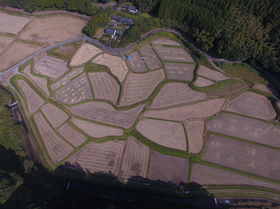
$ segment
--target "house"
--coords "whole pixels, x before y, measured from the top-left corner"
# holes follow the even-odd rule
[[[108,26],[105,30],[105,33],[108,34],[112,35],[111,39],[114,39],[116,32],[116,30],[112,28],[108,28]]]
[[[115,15],[114,15],[110,18],[113,20],[115,20],[124,24],[131,24],[132,20],[127,18],[122,17]]]
[[[129,12],[134,14],[138,12],[139,11],[135,8],[137,7],[130,6],[127,8],[127,12],[128,10]]]

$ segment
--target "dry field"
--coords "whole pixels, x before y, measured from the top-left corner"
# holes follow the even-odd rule
[[[33,71],[38,74],[44,75],[52,78],[57,79],[59,78],[67,72],[69,71],[68,65],[67,61],[62,60],[48,56],[41,56],[36,60],[34,64]]]
[[[150,167],[149,174],[148,178],[151,180],[158,180],[166,182],[170,182],[175,184],[186,183],[188,182],[188,180],[189,160],[181,158],[165,155],[152,150]]]
[[[204,87],[209,86],[215,84],[213,81],[200,77],[197,77],[197,79],[194,83],[194,85],[200,87]]]
[[[96,138],[101,138],[109,136],[123,136],[124,132],[122,129],[115,128],[97,124],[95,123],[88,122],[83,120],[76,119],[72,119],[71,122],[84,132],[90,136]]]
[[[82,72],[83,72],[84,68],[85,67],[80,67],[82,68],[78,68],[72,71],[68,74],[63,77],[55,83],[52,86],[51,84],[51,89],[54,90],[58,89],[60,86],[64,85],[73,78]]]
[[[71,61],[69,65],[72,66],[77,66],[81,65],[85,63],[95,56],[96,55],[102,52],[100,49],[90,44],[85,44],[81,46],[81,47],[77,52]]]
[[[117,103],[118,97],[119,97],[120,87],[116,80],[106,72],[98,72],[94,73],[90,73],[88,74],[91,84],[95,99],[104,99],[110,101],[114,103]]]
[[[147,45],[140,49],[140,51],[141,55],[145,62],[147,66],[150,70],[157,69],[162,67],[162,63],[161,62],[157,56],[153,49],[150,45]]]
[[[225,109],[228,111],[237,113],[249,116],[266,120],[270,120],[274,119],[277,115],[270,101],[264,96],[251,92],[245,92],[228,103]]]
[[[152,109],[165,107],[182,104],[196,101],[208,98],[206,93],[197,92],[192,90],[187,84],[179,83],[169,83],[163,86],[163,87],[154,100],[151,106]]]
[[[128,69],[125,63],[120,57],[108,55],[109,54],[102,54],[93,60],[92,62],[98,64],[108,66],[113,74],[118,78],[120,82],[123,82],[127,73],[128,73]]]
[[[58,133],[73,145],[76,147],[80,146],[81,144],[87,140],[87,137],[82,134],[67,124],[64,124],[58,131]]]
[[[225,98],[221,98],[219,99],[214,99],[207,101],[189,105],[161,110],[150,110],[146,111],[143,115],[144,117],[162,119],[166,120],[179,121],[183,121],[189,119],[208,118],[218,113],[219,113],[225,102]]]
[[[149,163],[150,149],[149,147],[141,143],[135,138],[131,136],[130,136],[127,141],[125,152],[124,154],[122,166],[120,174],[121,174],[121,178],[125,178],[127,179],[137,177],[141,177],[146,178],[147,174],[148,166]]]
[[[30,70],[31,66],[30,65],[26,67],[22,72],[28,75],[42,90],[49,96],[50,96],[50,93],[47,86],[48,84],[48,83],[47,79],[35,76],[31,74]]]
[[[192,120],[184,123],[186,129],[188,141],[188,151],[191,153],[198,153],[202,150],[204,142],[203,138],[204,130],[204,121],[202,120]]]
[[[0,36],[0,55],[2,51],[4,51],[5,48],[12,42],[14,38],[7,37],[3,36]],[[0,15],[1,17],[1,13]]]
[[[230,79],[228,77],[221,73],[210,69],[202,65],[199,67],[198,74],[199,75],[203,76],[212,80],[219,81]]]
[[[186,151],[187,151],[187,145],[185,133],[183,126],[181,123],[179,123],[164,121],[148,119],[144,119],[144,120],[139,121],[136,127],[137,131],[138,131],[144,136],[155,143],[165,147]]]
[[[73,147],[72,147],[58,136],[53,130],[44,118],[42,114],[40,113],[36,113],[38,114],[34,115],[34,119],[35,121],[41,136],[43,140],[49,155],[54,162],[59,162],[61,161],[71,153],[74,149]]]
[[[45,102],[28,84],[23,80],[17,80],[17,83],[22,91],[24,95],[25,98],[26,96],[27,104],[29,112],[30,115],[37,111],[38,110],[40,106],[42,106]]]
[[[153,93],[155,89],[165,78],[165,74],[163,69],[158,70],[150,72],[143,74],[139,74],[129,73],[123,86],[123,90],[121,99],[120,104],[122,106],[129,106],[149,98],[149,96]]]
[[[207,130],[214,132],[220,133],[231,136],[247,140],[280,148],[280,141],[276,139],[280,139],[280,126],[276,126],[272,124],[257,120],[230,114],[225,113],[211,121],[207,121]]]
[[[165,39],[158,39],[152,42],[153,45],[167,45],[176,46],[180,46],[182,45],[177,42],[171,40]]]
[[[1,65],[0,66],[0,72],[5,70],[10,67],[11,67],[18,62],[29,56],[38,51],[42,48],[41,46],[25,44],[14,42],[7,50],[6,52],[1,55],[0,60]]]
[[[67,114],[57,107],[50,103],[48,103],[42,107],[41,108],[41,109],[45,116],[54,128],[56,129],[66,121],[69,117]]]
[[[163,47],[155,46],[154,48],[161,59],[163,61],[169,61],[180,62],[184,62],[195,63],[193,59],[183,48],[179,48]]]
[[[132,70],[132,71],[137,72],[143,72],[148,71],[148,70],[145,64],[140,56],[138,52],[134,52],[130,54],[129,55],[131,59],[127,61],[129,65]]]
[[[86,24],[87,21],[79,18],[73,17],[66,15],[60,15],[58,16],[51,16],[47,17],[37,18],[31,23],[28,26],[24,31],[24,32],[20,34],[19,38],[25,40],[44,43],[50,44],[50,45],[68,40],[70,40],[82,35],[82,29]]]
[[[69,159],[64,165],[69,169],[93,173],[102,174],[109,174],[113,175],[118,176],[120,170],[120,166],[125,143],[124,141],[107,141],[109,142],[100,143],[90,142],[80,150],[72,156]]]
[[[231,95],[235,95],[235,94],[244,90],[248,88],[249,88],[249,84],[241,82],[238,82],[231,84],[222,88],[223,89],[219,89],[208,92],[208,95],[211,96],[216,96],[223,97]]]
[[[100,102],[90,102],[75,106],[74,106],[69,109],[73,114],[87,119],[103,123],[121,127],[128,129],[133,125],[137,117],[146,105],[144,105],[138,106],[132,109],[128,110],[119,111],[115,109],[110,105],[108,103]]]
[[[208,141],[206,151],[204,155],[202,156],[202,160],[228,167],[245,172],[265,177],[276,180],[280,181],[280,173],[279,171],[280,167],[279,163],[280,155],[280,151],[265,147],[236,140],[227,138],[221,136],[211,135]]]
[[[252,87],[252,88],[256,89],[270,93],[275,96],[279,101],[280,98],[280,94],[274,89],[269,88],[269,87],[262,84],[257,84]]]
[[[21,17],[17,16],[13,16],[1,13],[0,14],[0,32],[16,34],[30,21],[30,18]]]
[[[85,100],[88,100],[93,99],[93,98],[90,85],[87,77],[86,73],[84,73],[82,74],[70,82],[68,83],[56,92],[56,96],[57,100],[67,104],[75,104]]]
[[[164,63],[167,75],[169,79],[182,80],[188,81],[192,81],[194,78],[194,72],[195,66],[194,64],[190,64],[172,63]]]

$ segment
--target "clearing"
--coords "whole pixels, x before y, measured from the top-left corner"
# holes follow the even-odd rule
[[[131,71],[138,72],[143,72],[148,71],[148,70],[145,64],[140,56],[138,52],[134,52],[130,54],[129,53],[130,59],[129,58],[128,63],[130,67],[133,70]]]
[[[194,78],[194,72],[195,66],[194,64],[190,64],[174,63],[164,63],[167,75],[169,79],[182,80],[188,81],[192,81]]]
[[[191,153],[196,153],[194,154],[200,153],[203,147],[204,143],[203,137],[204,131],[204,121],[202,120],[192,120],[184,123],[186,129],[188,141],[188,151]]]
[[[14,38],[2,36],[0,36],[0,55],[2,51],[4,51],[5,48],[12,42]]]
[[[214,84],[216,83],[212,81],[198,76],[195,82],[194,81],[194,85],[200,87],[204,87],[209,86]]]
[[[183,48],[179,48],[163,47],[155,46],[154,48],[162,61],[180,62],[182,62],[195,63],[193,59],[190,54],[187,53]]]
[[[161,62],[157,56],[153,49],[150,45],[147,45],[140,49],[140,51],[141,55],[145,62],[148,68],[151,70],[157,69],[162,67],[162,63]]]
[[[153,45],[166,45],[177,46],[181,46],[181,44],[177,42],[171,40],[165,39],[158,39],[152,42]]]
[[[234,95],[237,93],[249,88],[250,85],[246,83],[241,82],[238,82],[231,84],[223,87],[223,88],[207,92],[209,96],[216,96],[223,97],[227,96]]]
[[[199,67],[198,74],[199,75],[203,76],[212,80],[219,81],[230,79],[228,77],[221,73],[214,70],[208,68],[202,65]]]
[[[73,145],[76,147],[80,146],[81,144],[87,140],[87,137],[82,134],[81,133],[77,131],[66,123],[59,129],[58,128],[58,133]]]
[[[16,34],[32,19],[23,17],[9,15],[1,13],[0,14],[0,32]]]

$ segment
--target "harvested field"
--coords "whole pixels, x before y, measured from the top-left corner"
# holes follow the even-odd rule
[[[279,171],[280,167],[279,162],[280,155],[280,151],[265,147],[236,140],[227,138],[222,136],[210,135],[207,145],[206,151],[204,155],[202,156],[202,160],[228,167],[249,173],[265,177],[276,180],[280,181],[280,175]]]
[[[86,25],[87,21],[79,18],[73,17],[68,16],[70,15],[61,15],[57,16],[50,16],[41,18],[37,18],[31,23],[28,26],[24,31],[24,32],[20,34],[19,38],[25,40],[37,42],[50,44],[50,45],[68,40],[70,40],[82,35],[82,28]]]
[[[149,98],[149,97],[153,92],[158,85],[165,79],[165,74],[163,69],[158,70],[150,72],[143,74],[139,74],[129,73],[123,86],[123,90],[122,95],[120,102],[121,107],[122,106],[129,106]]]
[[[156,108],[161,108],[176,105],[192,102],[208,98],[206,93],[197,92],[192,90],[187,84],[179,83],[169,83],[163,86],[163,87],[154,100],[151,106],[151,108],[155,109]]]
[[[210,69],[202,65],[199,67],[198,74],[199,75],[203,76],[212,80],[219,81],[230,79],[228,77],[221,73]]]
[[[0,26],[0,32],[16,34],[32,19],[23,17],[9,15],[1,13],[0,14],[0,21],[1,19]]]
[[[120,82],[123,82],[127,73],[128,73],[128,69],[125,63],[120,57],[108,55],[109,54],[102,54],[93,60],[92,62],[98,64],[108,66],[113,74],[118,78]]]
[[[3,36],[0,36],[0,55],[2,51],[4,51],[5,48],[12,42],[14,38],[7,37]],[[1,17],[1,13],[0,15]]]
[[[228,111],[237,113],[249,116],[266,120],[270,120],[274,119],[277,115],[270,101],[264,96],[251,92],[245,92],[228,103],[225,109]]]
[[[6,52],[1,55],[0,60],[1,65],[0,66],[0,72],[3,71],[12,66],[18,62],[29,56],[38,51],[42,48],[41,46],[25,44],[14,42],[7,50]]]
[[[221,89],[219,89],[207,92],[209,96],[218,96],[223,97],[233,95],[246,89],[249,88],[249,84],[241,82],[237,82],[226,86]]]
[[[255,142],[272,146],[280,148],[280,141],[277,139],[280,139],[280,126],[276,126],[272,124],[257,120],[230,114],[225,113],[211,121],[207,121],[207,130],[214,132],[220,133],[231,136],[248,140]]]
[[[85,44],[81,46],[81,47],[75,55],[71,61],[69,65],[72,66],[77,66],[81,65],[85,63],[95,56],[96,55],[102,52],[100,49],[90,44]]]
[[[58,131],[59,134],[76,147],[80,146],[81,144],[87,140],[87,137],[82,134],[67,124],[64,124]]]
[[[269,188],[277,190],[280,190],[280,185],[275,184],[259,180],[244,176],[234,173],[216,168],[211,167],[199,164],[194,164],[192,169],[192,173],[191,182],[195,182],[202,185],[249,185],[263,187]]]
[[[47,79],[35,76],[31,74],[30,70],[31,66],[30,65],[26,67],[22,72],[28,75],[42,90],[49,96],[50,96],[50,93],[47,86],[48,84],[48,83]]]
[[[56,129],[62,124],[69,118],[69,115],[68,115],[60,109],[52,104],[50,103],[48,103],[42,107],[41,108],[41,109],[45,116],[54,128]]]
[[[204,142],[203,138],[204,130],[204,121],[202,120],[192,120],[184,123],[186,130],[188,139],[188,143],[189,149],[187,150],[191,153],[196,153],[194,154],[201,152]]]
[[[200,87],[204,87],[209,86],[215,84],[213,81],[200,77],[197,77],[197,79],[194,83],[194,85]]]
[[[166,182],[170,182],[178,185],[181,183],[187,183],[188,181],[189,160],[181,158],[165,155],[152,150],[150,167],[149,174],[148,178],[155,181],[158,180]]]
[[[171,63],[164,63],[167,75],[169,79],[182,80],[188,81],[192,81],[194,78],[194,73],[195,65],[193,64],[189,64]]]
[[[128,129],[133,125],[137,117],[146,105],[141,105],[129,110],[119,111],[115,109],[110,105],[106,103],[102,102],[90,102],[75,106],[74,106],[69,109],[73,114],[87,119],[103,123],[121,127]]]
[[[35,61],[33,71],[38,74],[44,75],[52,78],[57,79],[59,78],[67,72],[69,71],[68,65],[67,61],[62,60],[48,56],[42,56]]]
[[[49,155],[54,162],[59,162],[61,161],[71,153],[74,149],[73,147],[72,147],[59,137],[53,130],[44,118],[42,114],[40,113],[36,113],[38,114],[34,115],[34,119],[38,128],[39,131],[47,150]]]
[[[129,55],[131,59],[128,60],[128,63],[130,67],[133,70],[131,71],[138,72],[143,72],[148,71],[148,70],[145,64],[140,56],[138,52],[134,52],[130,54]]]
[[[179,107],[171,108],[163,110],[150,110],[146,111],[143,115],[144,117],[161,119],[168,120],[179,121],[183,121],[189,119],[208,118],[218,113],[219,113],[225,102],[225,98],[221,98],[219,99],[214,99],[190,105],[183,106]]]
[[[80,67],[82,68],[78,68],[72,71],[68,74],[63,77],[55,83],[52,86],[51,84],[51,89],[54,90],[58,89],[60,86],[64,85],[73,78],[82,72],[83,72],[84,68],[85,67]]]
[[[177,46],[181,46],[181,44],[177,42],[171,40],[165,39],[158,39],[152,42],[153,45],[168,45]]]
[[[148,119],[144,119],[144,120],[139,121],[136,127],[137,131],[138,131],[144,136],[150,140],[162,146],[170,148],[175,149],[186,151],[187,151],[187,145],[185,133],[183,126],[181,123],[179,123],[164,121]]]
[[[256,89],[270,93],[275,96],[279,101],[280,98],[280,94],[274,89],[269,88],[269,87],[262,84],[257,84],[252,87],[252,88]]]
[[[157,56],[153,49],[150,45],[147,45],[140,49],[140,51],[141,55],[147,66],[150,70],[152,70],[157,69],[162,67],[162,63],[161,62]]]
[[[56,99],[66,104],[75,104],[85,100],[88,100],[93,99],[91,89],[86,73],[84,73],[82,74],[70,82],[68,83],[56,92]]]
[[[155,46],[154,48],[162,61],[169,61],[180,62],[184,62],[195,63],[193,59],[190,54],[187,53],[183,48],[179,48],[163,47]]]
[[[89,135],[95,138],[102,138],[108,136],[123,136],[124,132],[122,129],[114,128],[89,122],[82,120],[77,119],[73,119],[70,121],[84,132]]]
[[[17,80],[17,83],[22,91],[24,95],[24,97],[26,97],[29,114],[32,114],[38,110],[40,106],[42,106],[45,102],[28,84],[23,80]]]
[[[131,178],[140,177],[146,178],[147,174],[148,165],[149,163],[150,149],[149,147],[141,143],[135,138],[131,136],[130,136],[127,141],[126,147],[124,155],[123,160],[121,171],[121,178],[125,178],[127,179]]]
[[[119,97],[120,87],[116,80],[106,72],[98,72],[94,73],[90,73],[88,74],[91,84],[95,99],[102,99],[110,101],[114,103],[117,103],[118,97]]]
[[[106,141],[108,142],[100,143],[90,142],[80,150],[72,156],[70,157],[68,161],[64,164],[68,169],[100,174],[107,174],[118,176],[120,170],[120,166],[125,143],[124,141]]]

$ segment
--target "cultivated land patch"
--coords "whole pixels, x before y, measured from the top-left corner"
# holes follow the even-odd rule
[[[58,88],[63,85],[64,85],[68,82],[73,78],[82,72],[83,72],[84,68],[85,67],[80,67],[82,68],[78,68],[72,71],[68,74],[63,77],[55,83],[52,86],[51,84],[51,89],[54,90]]]
[[[19,38],[25,40],[43,43],[52,44],[69,40],[76,38],[82,35],[82,29],[86,24],[86,20],[74,17],[70,17],[69,15],[61,15],[57,16],[52,16],[40,18],[37,18],[27,26],[23,33],[20,34]]]
[[[204,121],[202,120],[193,120],[189,121],[186,121],[184,124],[186,129],[188,141],[188,151],[191,153],[197,153],[201,152],[204,142],[203,138],[204,130]]]
[[[109,136],[123,136],[124,132],[122,129],[115,128],[97,124],[95,123],[88,122],[83,120],[75,119],[74,118],[70,121],[84,132],[89,135],[95,138],[101,138]]]
[[[145,64],[140,56],[138,52],[134,52],[130,54],[129,53],[130,59],[129,58],[128,63],[130,67],[133,70],[131,71],[138,72],[143,72],[148,71],[148,70]]]
[[[34,64],[33,71],[38,74],[44,75],[52,78],[57,79],[59,78],[67,72],[69,71],[68,65],[67,61],[62,60],[48,56],[41,56],[36,60]]]
[[[30,70],[31,66],[30,65],[26,67],[22,72],[28,75],[42,90],[49,96],[50,96],[50,93],[47,86],[48,84],[48,83],[47,79],[35,76],[31,74]]]
[[[48,120],[55,129],[56,129],[68,119],[70,117],[67,114],[57,107],[50,103],[48,103],[42,107],[41,108],[42,111]]]
[[[140,51],[141,55],[147,65],[150,70],[152,70],[157,69],[162,67],[162,63],[161,62],[157,56],[153,49],[150,45],[147,45],[140,49]]]
[[[150,140],[162,146],[170,148],[175,149],[186,151],[187,151],[187,144],[185,134],[185,132],[182,124],[173,122],[164,121],[148,119],[144,119],[137,123],[136,129],[143,135]]]
[[[262,84],[257,84],[252,87],[252,88],[256,89],[270,93],[275,96],[279,101],[280,97],[279,93],[275,90],[268,87]]]
[[[184,49],[180,48],[162,47],[156,46],[154,48],[162,61],[168,61],[181,62],[185,62],[194,63],[194,61],[193,59]]]
[[[88,100],[93,99],[91,89],[86,73],[84,73],[82,74],[70,82],[68,83],[56,92],[56,99],[66,104],[75,104],[85,100]]]
[[[124,141],[106,141],[108,142],[100,143],[90,142],[80,150],[68,159],[68,161],[64,164],[68,169],[81,171],[100,174],[110,174],[116,176],[119,174],[120,166],[125,143]]]
[[[121,98],[120,105],[123,106],[128,106],[139,102],[149,98],[149,97],[153,92],[158,85],[165,79],[165,74],[163,69],[158,70],[150,72],[143,74],[139,74],[129,73],[123,86],[122,96]]]
[[[237,113],[249,116],[266,120],[270,120],[274,119],[277,115],[271,103],[265,96],[261,95],[251,92],[245,92],[228,103],[225,109],[228,111]]]
[[[157,45],[167,45],[176,46],[180,46],[182,45],[177,42],[171,40],[165,39],[158,39],[154,41],[153,40],[152,44]]]
[[[219,89],[207,92],[209,96],[218,96],[222,97],[226,96],[233,95],[246,89],[249,88],[249,84],[241,82],[237,82],[232,84],[231,84],[222,88],[223,89]]]
[[[220,133],[231,136],[248,140],[255,142],[272,146],[280,148],[280,126],[276,126],[272,124],[257,120],[230,114],[225,113],[211,121],[207,121],[207,130],[214,132]]]
[[[189,160],[187,159],[180,158],[162,154],[152,150],[150,168],[149,172],[149,176],[148,178],[152,180],[157,180],[166,182],[170,182],[175,184],[186,183],[188,182],[188,178]]]
[[[169,83],[165,85],[164,85],[154,100],[151,106],[151,108],[160,108],[165,107],[182,104],[190,102],[198,101],[199,100],[206,99],[208,94],[204,93],[198,92],[192,90],[187,84],[179,83]]]
[[[113,108],[110,104],[102,102],[89,102],[83,104],[71,107],[69,109],[73,114],[87,119],[103,123],[121,127],[128,129],[133,125],[137,117],[146,105],[144,105],[138,106],[132,109],[128,110],[119,111]]]
[[[30,18],[21,17],[17,16],[8,15],[6,14],[0,13],[0,32],[16,34],[30,21]]]
[[[95,99],[104,99],[110,101],[114,103],[117,103],[118,97],[119,97],[120,87],[117,81],[111,76],[108,73],[104,72],[97,72],[95,73],[88,73],[89,81],[90,79],[91,84]]]
[[[164,63],[167,75],[169,79],[182,80],[188,81],[192,81],[194,78],[194,73],[195,65],[193,64],[189,64],[171,63]]]
[[[216,114],[220,111],[225,101],[224,97],[219,99],[214,99],[203,102],[197,103],[195,104],[178,107],[171,108],[163,110],[150,110],[146,111],[143,115],[144,117],[161,119],[177,121],[183,121],[189,119],[208,118]]]
[[[38,113],[34,115],[34,119],[36,123],[41,136],[43,140],[49,155],[54,162],[60,162],[74,150],[74,148],[72,147],[58,136],[53,130],[44,118],[42,114]]]
[[[249,173],[265,177],[276,180],[280,181],[280,175],[279,171],[280,167],[279,161],[280,155],[280,151],[265,147],[237,140],[227,138],[222,136],[210,135],[207,145],[206,151],[204,155],[202,156],[202,160],[217,164]]]
[[[87,137],[82,134],[67,124],[64,124],[59,130],[58,128],[58,133],[68,141],[76,147],[80,146],[81,144],[87,140]]]
[[[40,106],[42,106],[45,102],[28,84],[23,80],[17,80],[17,83],[21,89],[24,95],[24,97],[26,97],[29,114],[32,114],[38,110]]]
[[[259,180],[244,176],[234,173],[216,168],[203,165],[199,164],[194,164],[192,169],[192,173],[191,182],[195,182],[202,185],[248,185],[264,187],[273,189],[280,190],[280,185],[275,184]]]
[[[199,75],[203,76],[212,80],[219,81],[230,79],[228,77],[221,73],[210,69],[202,65],[199,67],[198,74]]]
[[[200,87],[204,87],[209,86],[214,84],[216,83],[212,81],[198,76],[195,82],[194,81],[194,85]]]
[[[2,51],[12,42],[14,38],[6,37],[4,36],[0,36],[0,55]]]
[[[109,54],[102,54],[93,60],[92,62],[98,64],[108,66],[113,74],[118,78],[120,82],[123,82],[127,73],[128,73],[128,69],[125,63],[120,57],[108,55]]]
[[[150,152],[150,148],[147,146],[141,143],[135,138],[131,136],[130,136],[127,141],[126,147],[123,159],[122,166],[120,174],[121,174],[121,178],[130,178],[141,177],[146,178],[147,174],[149,159]]]
[[[100,49],[90,44],[85,44],[81,46],[81,47],[77,52],[71,61],[69,65],[72,66],[78,66],[83,64],[88,61],[96,55],[102,52]]]

